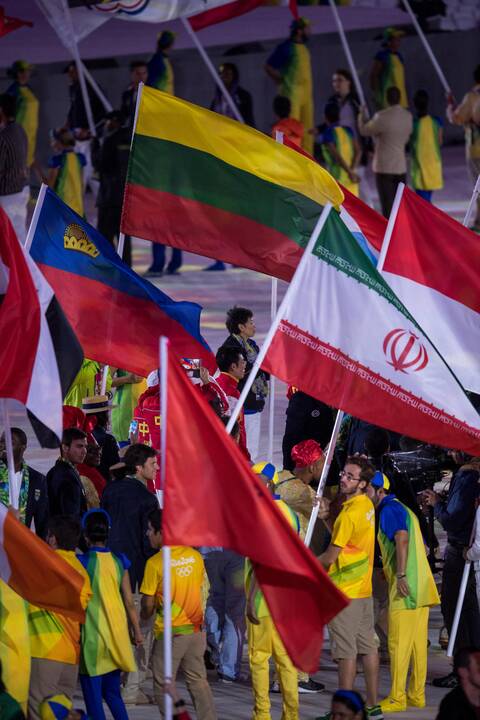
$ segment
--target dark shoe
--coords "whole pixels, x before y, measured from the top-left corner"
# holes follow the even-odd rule
[[[442,677],[433,679],[431,684],[436,687],[453,689],[457,687],[459,683],[456,673],[452,672],[447,675]]]
[[[144,273],[143,277],[148,278],[159,278],[163,276],[163,271],[161,270],[156,270],[152,268],[150,268]]]
[[[174,270],[167,270],[166,274],[170,276],[177,276],[181,275],[180,271],[176,269]]]
[[[225,271],[226,267],[224,263],[220,261],[217,261],[211,265],[204,268],[202,269],[205,271]]]
[[[324,691],[325,685],[321,683],[315,681],[310,678],[309,677],[308,681],[302,681],[298,682],[298,693],[319,693]]]
[[[217,673],[219,681],[225,684],[231,684],[235,682],[235,679],[219,672]]]

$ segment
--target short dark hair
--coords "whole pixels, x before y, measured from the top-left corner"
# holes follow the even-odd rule
[[[126,468],[126,472],[135,474],[137,466],[143,466],[148,458],[157,456],[157,451],[153,448],[145,444],[139,443],[135,443],[128,448],[123,458]]]
[[[109,535],[109,521],[107,516],[102,512],[93,512],[85,518],[85,520],[83,528],[85,537],[92,542],[99,542],[106,543]]]
[[[239,325],[244,324],[254,316],[252,310],[242,307],[235,306],[228,310],[226,318],[226,326],[229,333],[234,334],[239,334]]]
[[[22,445],[26,447],[27,445],[27,436],[25,432],[20,428],[16,427],[12,427],[11,430],[11,434],[16,436],[19,441]]]
[[[426,115],[428,111],[429,99],[428,92],[422,89],[418,89],[413,98],[413,103],[416,110],[419,115],[422,116]]]
[[[273,108],[274,112],[279,118],[284,119],[289,117],[291,112],[291,102],[289,98],[285,96],[278,95],[274,99],[273,104]]]
[[[324,114],[327,121],[331,123],[335,123],[339,122],[340,116],[340,111],[339,106],[337,102],[328,102],[325,106],[324,110]]]
[[[59,548],[65,550],[74,551],[78,545],[81,533],[81,526],[79,521],[75,516],[69,515],[58,515],[49,518],[47,526],[47,533],[55,538]]]
[[[14,118],[16,113],[16,100],[15,96],[6,93],[0,94],[0,109],[3,111],[7,118]]]
[[[106,411],[102,411],[95,414],[98,426],[104,428],[108,425],[109,421],[109,412],[107,409]]]
[[[67,428],[63,430],[62,437],[62,444],[68,446],[69,448],[74,440],[85,439],[87,438],[87,434],[82,430],[75,427],[70,427],[72,428]]]
[[[387,89],[386,94],[386,98],[388,105],[392,106],[400,103],[401,94],[399,88],[395,86],[392,86]]]
[[[334,71],[334,74],[340,75],[352,84],[351,85],[351,86],[353,90],[353,79],[352,75],[349,70],[343,68],[339,68]]]
[[[378,458],[385,454],[388,451],[390,443],[390,439],[387,431],[382,428],[373,428],[367,433],[364,444],[366,453],[371,457]]]
[[[478,83],[480,83],[480,65],[477,65],[475,69],[473,74],[475,82]]]
[[[235,347],[227,346],[223,346],[218,349],[216,356],[216,362],[218,367],[221,372],[228,372],[232,364],[237,364],[239,360],[243,355],[240,349]]]
[[[358,456],[348,456],[345,462],[345,466],[349,464],[354,465],[360,468],[360,480],[365,482],[369,484],[372,478],[375,473],[374,467],[365,458]]]
[[[332,698],[332,702],[339,702],[345,705],[350,710],[356,714],[360,712],[362,715],[362,720],[367,717],[365,706],[362,696],[357,692],[353,690],[345,690],[339,689],[334,694]]]
[[[468,668],[470,664],[470,659],[472,655],[476,653],[480,653],[480,648],[473,646],[466,646],[457,650],[454,655],[453,662],[453,671],[457,676],[459,668]]]
[[[162,510],[159,508],[155,508],[150,511],[147,516],[147,520],[150,524],[156,533],[160,532],[162,528]]]
[[[147,62],[142,60],[135,60],[130,63],[130,71],[132,71],[140,67],[147,67]]]
[[[240,77],[238,68],[236,64],[229,62],[225,62],[227,63],[222,63],[219,68],[219,71],[222,72],[227,69],[231,71],[233,75],[233,79],[235,83],[238,83]]]

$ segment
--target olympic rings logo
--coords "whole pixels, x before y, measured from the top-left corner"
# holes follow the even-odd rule
[[[176,567],[175,571],[178,577],[187,577],[191,575],[193,571],[193,567],[192,565],[188,565],[186,566],[182,566]]]

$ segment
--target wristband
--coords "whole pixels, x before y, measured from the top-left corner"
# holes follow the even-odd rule
[[[399,574],[398,576],[397,574],[397,579],[402,579],[406,577],[406,574]]]

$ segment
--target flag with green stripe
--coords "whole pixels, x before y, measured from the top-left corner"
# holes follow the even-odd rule
[[[313,251],[292,288],[278,328],[262,366],[277,377],[324,402],[364,420],[432,444],[461,449],[475,455],[480,455],[480,418],[459,382],[429,339],[370,262],[335,210],[331,210]]]

